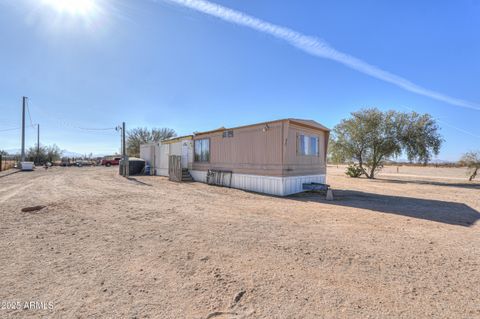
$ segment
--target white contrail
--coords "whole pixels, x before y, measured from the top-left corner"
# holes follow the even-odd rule
[[[449,104],[476,110],[480,110],[480,104],[456,98],[437,92],[422,87],[413,83],[406,79],[378,68],[350,55],[337,50],[324,41],[318,38],[304,35],[291,29],[266,22],[262,20],[223,6],[203,0],[165,0],[209,15],[214,16],[228,22],[247,27],[268,34],[285,41],[294,46],[312,55],[336,61],[351,68],[368,75],[393,84],[406,90],[412,92],[438,100]]]

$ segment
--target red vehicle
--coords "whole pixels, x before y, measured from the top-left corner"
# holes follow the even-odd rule
[[[119,157],[116,157],[112,158],[106,158],[102,159],[101,164],[102,165],[106,165],[104,166],[109,167],[113,165],[119,165],[121,158]]]

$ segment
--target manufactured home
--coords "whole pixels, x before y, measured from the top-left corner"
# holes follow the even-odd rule
[[[262,193],[284,196],[303,191],[303,184],[310,183],[326,183],[326,154],[329,136],[329,129],[315,121],[290,118],[231,128],[224,128],[203,132],[197,132],[192,136],[173,139],[155,145],[148,157],[140,157],[152,162],[157,175],[168,176],[169,155],[182,156],[182,169],[187,170],[194,180]],[[147,149],[148,145],[142,145],[142,149]]]

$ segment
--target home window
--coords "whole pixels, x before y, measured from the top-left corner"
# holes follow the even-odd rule
[[[198,140],[195,140],[194,149],[194,158],[195,162],[209,162],[210,158],[209,139],[202,139]]]
[[[298,155],[311,156],[318,156],[319,154],[318,148],[319,142],[319,138],[315,136],[311,136],[300,134],[302,135],[298,135],[297,140],[297,151]]]

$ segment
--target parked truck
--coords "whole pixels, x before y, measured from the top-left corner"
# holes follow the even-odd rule
[[[113,165],[119,165],[121,158],[122,157],[107,157],[103,159],[102,158],[101,165],[102,165],[109,167]]]

